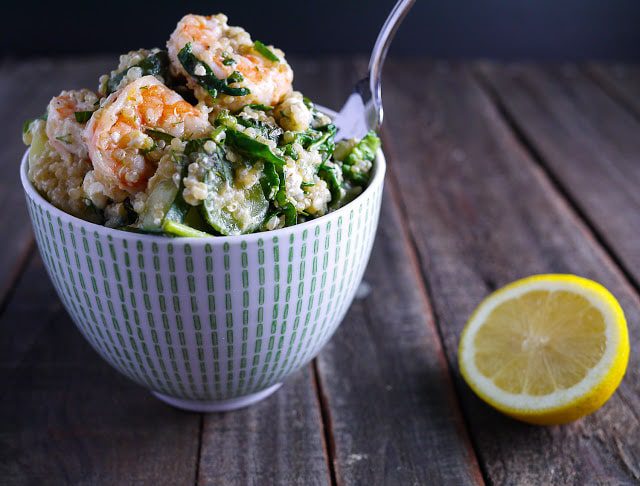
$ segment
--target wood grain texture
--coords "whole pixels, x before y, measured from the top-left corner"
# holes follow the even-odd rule
[[[380,228],[365,278],[370,294],[355,301],[336,334],[317,358],[318,375],[324,397],[322,402],[329,430],[330,452],[338,484],[470,484],[483,482],[459,409],[442,349],[408,244],[395,203],[387,190],[383,204]],[[367,71],[364,59],[332,59],[320,62],[295,60],[296,86],[318,103],[337,109],[350,93],[354,83]]]
[[[323,443],[320,410],[313,381],[313,372],[310,365],[287,379],[283,387],[273,395],[261,402],[246,409],[222,414],[212,414],[205,416],[201,450],[198,485],[284,485],[317,486],[331,484],[330,475]]]
[[[0,476],[2,484],[194,484],[200,420],[198,415],[182,413],[161,403],[148,392],[121,376],[100,358],[79,333],[62,307],[46,275],[40,259],[35,256],[21,279],[13,298],[0,319],[0,418]]]
[[[640,285],[640,246],[637,241],[640,223],[640,120],[608,95],[591,79],[574,66],[543,68],[524,65],[499,66],[495,65],[483,65],[481,71],[510,118],[530,143],[535,146],[543,164],[552,174],[554,178],[633,277],[636,285]]]
[[[17,224],[18,221],[28,221],[28,217],[22,189],[19,178],[19,163],[26,148],[21,139],[22,126],[25,120],[42,115],[51,97],[57,94],[63,89],[85,86],[95,89],[98,77],[112,63],[101,59],[81,61],[75,60],[38,60],[27,62],[4,61],[0,66],[0,118],[8,134],[4,143],[0,145],[0,227],[11,229],[11,238],[4,238],[0,250],[0,306],[6,292],[12,287],[33,245],[31,228],[29,224]]]
[[[622,105],[634,110],[636,114],[640,117],[640,66],[634,65],[623,65],[592,63],[587,66],[587,71],[605,90],[619,101]]]
[[[333,435],[334,462],[338,485],[365,484],[482,484],[483,480],[460,411],[447,364],[421,280],[396,205],[387,189],[382,205],[381,222],[371,259],[360,292],[337,333],[318,358],[318,369]],[[387,162],[392,166],[396,161],[391,157]]]
[[[416,246],[450,365],[457,368],[458,337],[470,313],[488,292],[521,276],[549,272],[577,273],[601,281],[619,298],[628,317],[633,350],[639,343],[640,301],[610,259],[518,142],[482,89],[463,66],[419,62],[391,64],[384,92],[390,137],[386,147],[393,162],[390,175],[399,181],[406,219]],[[640,356],[632,352],[629,369],[620,389],[599,412],[573,424],[547,428],[530,426],[508,419],[484,405],[459,378],[457,384],[474,442],[488,480],[497,484],[631,484],[640,480],[640,396]]]

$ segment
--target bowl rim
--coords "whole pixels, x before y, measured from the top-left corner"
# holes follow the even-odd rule
[[[359,200],[382,184],[386,170],[386,160],[382,149],[378,149],[373,164],[373,173],[368,185],[363,192],[347,204],[336,210],[311,220],[291,226],[267,231],[240,235],[201,237],[180,237],[170,238],[159,235],[135,233],[108,227],[84,220],[61,210],[45,199],[33,185],[28,177],[28,162],[29,148],[27,148],[20,164],[20,177],[23,188],[28,197],[58,217],[81,226],[85,226],[90,231],[121,238],[126,238],[154,242],[201,244],[217,244],[245,242],[286,235],[315,226],[330,218],[338,217],[345,214]],[[335,115],[335,111],[317,105],[321,110],[330,115]]]

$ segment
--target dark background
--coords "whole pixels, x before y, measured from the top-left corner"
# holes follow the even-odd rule
[[[206,14],[224,12],[229,16],[231,25],[242,25],[256,38],[275,45],[289,53],[319,55],[368,52],[394,0],[348,1],[243,0],[231,1],[175,1],[157,0],[152,2],[71,0],[67,1],[13,2],[3,5],[3,24],[0,30],[2,55],[12,57],[56,54],[119,53],[137,48],[163,45],[180,17],[187,12]],[[417,55],[453,59],[478,58],[541,60],[577,60],[590,59],[640,61],[640,0],[418,0],[394,43],[394,55]]]

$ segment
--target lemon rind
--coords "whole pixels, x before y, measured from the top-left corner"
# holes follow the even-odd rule
[[[544,274],[521,279],[506,286],[489,295],[478,307],[469,320],[462,334],[459,347],[460,366],[464,379],[478,395],[493,406],[504,412],[525,420],[536,421],[536,415],[545,423],[545,416],[557,416],[561,420],[571,420],[575,414],[583,415],[602,405],[615,390],[623,377],[628,359],[629,345],[624,313],[617,300],[606,288],[594,281],[574,275],[556,274]],[[556,291],[563,290],[575,292],[587,298],[591,304],[601,312],[605,320],[606,349],[600,361],[590,370],[582,381],[572,387],[544,396],[533,396],[526,394],[512,394],[498,387],[478,370],[474,361],[474,356],[469,347],[481,325],[495,308],[503,302],[534,290]],[[566,407],[571,407],[573,411],[566,411]],[[623,363],[622,367],[615,363]]]

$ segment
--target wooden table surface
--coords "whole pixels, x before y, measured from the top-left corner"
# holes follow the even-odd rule
[[[115,59],[97,58],[1,62],[0,66],[0,116],[7,135],[0,147],[0,227],[4,228],[0,259],[0,484],[222,484],[227,485],[314,484],[639,484],[640,476],[640,67],[592,64],[555,66],[440,63],[423,60],[391,60],[385,73],[384,96],[387,116],[382,138],[389,165],[379,230],[362,291],[333,339],[311,364],[290,378],[279,392],[249,409],[222,414],[185,413],[169,408],[107,366],[80,336],[54,292],[36,250],[18,178],[18,164],[24,149],[19,137],[22,120],[42,113],[49,98],[64,88],[96,87],[98,75],[112,68]],[[597,413],[567,426],[533,427],[509,419],[483,404],[462,381],[457,364],[457,345],[462,327],[473,309],[488,292],[519,277],[546,272],[570,272],[593,278],[607,286],[622,302],[630,327],[631,357],[626,376],[613,398]],[[324,105],[337,109],[365,64],[358,59],[293,60],[297,88]]]

